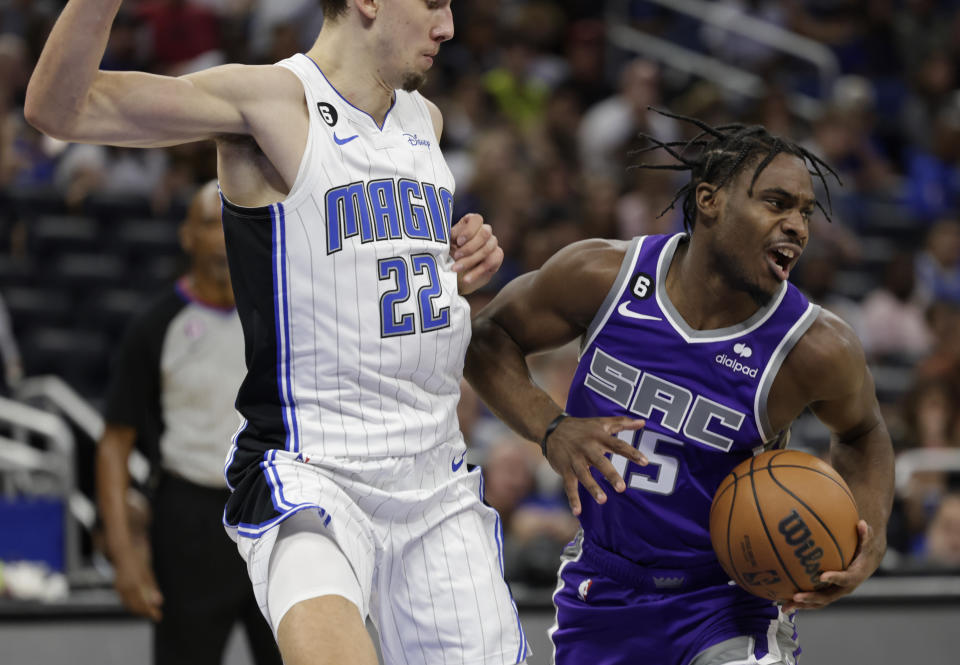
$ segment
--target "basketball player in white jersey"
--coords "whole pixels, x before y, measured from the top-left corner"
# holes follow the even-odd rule
[[[455,414],[464,354],[470,335],[468,306],[460,294],[484,284],[503,260],[495,238],[477,215],[469,215],[451,227],[454,184],[438,147],[442,123],[438,109],[416,93],[441,45],[454,33],[449,0],[324,0],[325,24],[312,49],[272,66],[227,65],[178,78],[97,70],[120,0],[70,0],[52,31],[29,84],[25,108],[26,119],[47,134],[72,141],[148,147],[216,139],[230,273],[244,333],[248,372],[236,400],[242,419],[224,469],[232,492],[223,520],[244,558],[260,607],[272,627],[286,664],[376,664],[376,654],[363,622],[369,615],[377,626],[385,663],[523,663],[530,652],[503,575],[499,516],[482,502],[482,477],[463,463],[465,448]]]

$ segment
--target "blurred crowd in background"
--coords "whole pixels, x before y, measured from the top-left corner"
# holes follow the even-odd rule
[[[443,147],[457,181],[454,216],[479,211],[492,224],[507,257],[494,283],[470,299],[477,308],[510,279],[538,267],[558,248],[585,237],[623,238],[682,230],[682,213],[669,205],[688,174],[629,168],[640,160],[665,164],[667,155],[638,154],[644,132],[665,141],[691,137],[695,128],[649,107],[717,123],[756,123],[801,143],[834,167],[842,178],[819,196],[830,217],[819,214],[794,281],[814,299],[846,320],[858,332],[872,368],[885,417],[899,455],[925,449],[960,449],[960,2],[940,0],[718,0],[734,20],[746,14],[818,41],[832,50],[840,70],[827,86],[812,65],[653,2],[576,0],[455,0],[456,38],[445,45],[423,93],[444,111]],[[23,119],[24,88],[62,0],[0,0],[0,297],[0,351],[8,394],[23,375],[58,374],[96,407],[102,404],[112,347],[132,312],[182,267],[175,231],[189,198],[203,182],[216,176],[212,143],[148,150],[65,144],[39,135]],[[309,48],[323,21],[317,0],[127,0],[116,22],[101,66],[177,75],[227,62],[270,63]],[[465,383],[460,418],[472,461],[485,465],[487,499],[504,517],[507,575],[515,581],[553,585],[560,547],[577,531],[555,476],[533,447],[496,422]],[[889,531],[890,554],[882,572],[960,569],[960,483],[955,472],[921,468],[902,481]],[[612,46],[608,19],[759,75],[765,86],[756,96],[737,96],[721,85]],[[562,404],[577,361],[576,348],[569,347],[535,358],[535,377]],[[830,441],[811,419],[800,418],[791,445],[826,456]],[[819,100],[813,112],[798,113],[798,93]],[[81,487],[90,480],[81,467]]]

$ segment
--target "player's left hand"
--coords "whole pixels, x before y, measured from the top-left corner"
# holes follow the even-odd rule
[[[783,605],[783,612],[788,613],[796,609],[818,609],[826,606],[843,596],[850,594],[864,581],[872,575],[879,566],[886,548],[885,538],[877,538],[872,528],[862,519],[858,524],[859,545],[857,553],[845,571],[825,571],[820,576],[821,581],[830,585],[819,591],[799,592]]]
[[[485,223],[481,214],[467,213],[451,228],[451,254],[455,261],[452,268],[458,275],[459,294],[464,295],[473,292],[485,285],[497,271],[502,263],[504,254],[490,225]]]

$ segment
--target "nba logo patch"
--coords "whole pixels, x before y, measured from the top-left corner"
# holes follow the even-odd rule
[[[593,583],[592,579],[586,579],[579,584],[578,591],[578,595],[581,600],[586,601],[589,591]]]

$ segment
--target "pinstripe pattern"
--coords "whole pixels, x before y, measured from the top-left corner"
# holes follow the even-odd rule
[[[429,111],[419,95],[399,91],[382,127],[341,98],[310,59],[301,54],[277,64],[291,70],[303,83],[310,119],[306,150],[297,178],[286,200],[267,209],[244,209],[227,202],[228,252],[245,281],[235,282],[249,329],[248,365],[253,368],[237,400],[247,422],[235,436],[226,471],[236,489],[223,519],[246,561],[262,611],[270,619],[266,601],[268,563],[281,520],[299,512],[338,544],[357,576],[365,607],[377,625],[386,661],[392,664],[479,663],[494,665],[521,662],[530,652],[511,593],[503,577],[501,522],[495,511],[481,502],[482,474],[450,466],[465,450],[456,414],[465,351],[470,339],[469,307],[459,295],[449,247],[454,181],[436,143]],[[328,122],[317,106],[324,103]]]
[[[463,356],[469,340],[469,307],[460,297],[449,251],[450,205],[440,203],[440,192],[453,192],[455,183],[436,144],[428,111],[418,94],[400,93],[382,128],[378,128],[369,116],[345,103],[306,56],[300,55],[280,63],[303,80],[311,115],[309,144],[296,182],[286,201],[273,207],[278,379],[288,449],[311,457],[323,455],[411,455],[457,435],[456,413]],[[396,200],[386,202],[399,229],[415,230],[416,224],[433,230],[430,238],[413,237],[407,233],[378,240],[350,234],[347,221],[327,219],[329,211],[352,207],[357,219],[375,220],[367,182],[411,183],[412,199],[405,198],[396,184],[389,185]],[[383,298],[399,287],[400,275],[382,279],[378,273],[379,262],[396,257],[403,262],[409,298],[396,302],[388,314],[415,318],[413,333],[384,337],[380,336]],[[433,286],[429,270],[416,271],[413,256],[426,256],[437,265],[440,292],[424,306],[422,291]],[[449,325],[423,332],[423,319],[448,309]],[[344,198],[341,206],[331,209],[330,196],[353,183],[360,199]],[[323,121],[316,106],[319,101],[336,107],[338,119],[333,128]],[[356,134],[358,138],[339,146],[332,139],[335,134],[342,139]],[[412,136],[430,142],[430,146],[411,144]],[[442,215],[442,220],[431,220],[429,214]],[[436,186],[437,196],[425,194]]]
[[[531,653],[520,623],[518,611],[502,575],[502,536],[498,514],[480,501],[482,478],[479,470],[453,472],[450,462],[464,450],[460,439],[422,454],[386,460],[331,460],[319,465],[298,463],[291,452],[273,450],[265,460],[278,502],[290,503],[291,496],[298,496],[304,503],[290,510],[315,510],[318,517],[316,529],[335,540],[353,567],[368,606],[359,609],[372,616],[380,634],[385,662],[393,664],[430,665],[437,663],[519,663]],[[266,572],[277,529],[273,529],[256,539],[239,538],[240,551],[247,560],[260,607],[269,618],[266,606]]]
[[[290,338],[291,330],[289,308],[289,284],[287,276],[287,255],[284,210],[281,203],[270,207],[271,216],[274,226],[274,254],[275,259],[274,278],[274,291],[276,295],[275,310],[275,323],[277,339],[277,375],[279,395],[281,396],[284,425],[287,435],[286,449],[296,452],[300,451],[299,438],[299,429],[297,424],[291,376],[293,360],[290,348]]]

